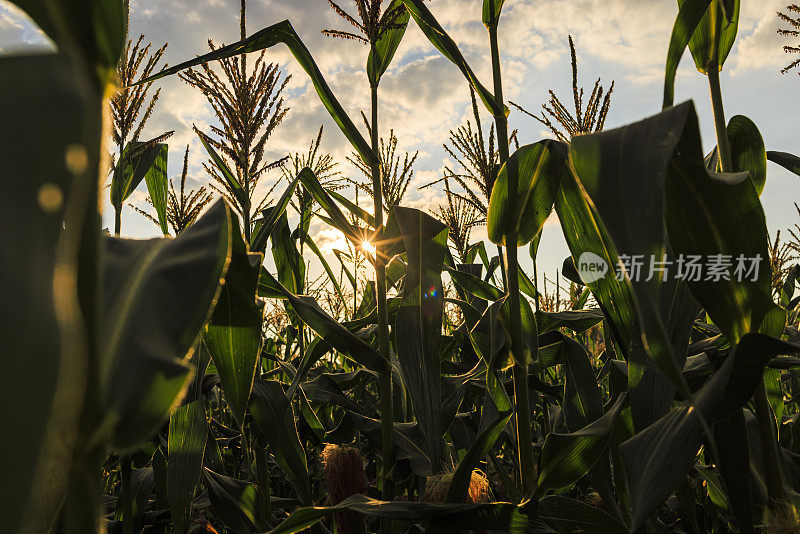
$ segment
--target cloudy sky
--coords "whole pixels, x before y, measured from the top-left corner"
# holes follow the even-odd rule
[[[533,111],[539,108],[552,88],[566,103],[572,98],[567,35],[572,34],[578,51],[580,82],[589,89],[599,76],[606,85],[615,80],[614,97],[606,128],[619,126],[659,112],[666,50],[677,7],[672,0],[506,0],[500,31],[506,97]],[[429,210],[445,199],[442,190],[416,188],[441,176],[445,165],[452,165],[441,147],[449,131],[471,117],[468,89],[461,74],[430,45],[412,21],[394,61],[381,85],[381,135],[394,128],[401,150],[419,151],[415,176],[404,203]],[[768,149],[800,153],[800,135],[792,102],[800,86],[797,73],[781,75],[779,69],[792,59],[783,53],[784,38],[777,35],[777,12],[786,0],[743,0],[738,39],[721,76],[726,115],[746,114],[760,127]],[[247,21],[249,33],[288,18],[312,53],[338,98],[354,120],[369,107],[368,83],[364,71],[367,49],[351,41],[333,40],[320,34],[323,28],[347,29],[324,0],[249,0]],[[169,42],[165,60],[172,65],[207,51],[207,38],[224,44],[238,40],[238,0],[132,0],[131,34],[143,34],[157,46]],[[340,169],[347,176],[358,177],[356,170],[343,160],[351,149],[320,104],[310,82],[285,48],[275,47],[266,56],[292,77],[286,93],[290,112],[269,143],[269,157],[275,159],[306,148],[321,124],[325,125],[324,148],[342,162]],[[161,82],[162,97],[144,136],[154,136],[165,130],[177,131],[171,140],[170,169],[173,178],[179,175],[184,145],[191,145],[190,174],[195,183],[205,183],[202,147],[192,131],[193,123],[203,129],[214,120],[204,97],[174,77]],[[459,46],[480,79],[490,87],[491,72],[487,32],[480,22],[482,0],[432,0],[428,6]],[[800,188],[798,178],[771,164],[763,200],[771,233],[800,222],[794,207]],[[47,47],[46,41],[21,12],[4,0],[0,0],[0,54]],[[706,152],[715,144],[706,77],[696,72],[687,51],[677,79],[676,102],[693,99],[699,112]],[[552,274],[568,254],[554,216],[545,229],[539,268]],[[549,136],[540,124],[514,111],[508,119],[524,144]],[[133,237],[156,236],[155,226],[128,207],[123,214],[123,234]],[[318,244],[329,249],[336,246],[337,236],[315,223]],[[132,202],[144,208],[145,185],[132,196]],[[107,225],[113,226],[113,210],[106,209]],[[278,172],[264,180],[264,188],[278,178]],[[486,235],[482,228],[472,233],[476,239]],[[340,5],[351,9],[349,0],[341,0]]]

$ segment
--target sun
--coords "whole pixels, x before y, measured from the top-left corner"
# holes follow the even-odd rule
[[[375,246],[365,239],[362,243],[362,247],[365,251],[371,255],[373,255],[374,254],[376,250]]]

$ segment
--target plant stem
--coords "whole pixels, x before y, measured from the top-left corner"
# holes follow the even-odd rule
[[[723,172],[733,172],[729,140],[727,136],[726,122],[725,118],[720,86],[719,73],[720,69],[717,60],[712,61],[707,70],[717,141],[719,160],[718,169]],[[715,22],[715,37],[713,41],[711,57],[716,58],[718,55],[722,18],[716,3],[712,3],[711,14]]]
[[[259,486],[259,509],[261,513],[261,520],[264,527],[268,526],[272,526],[272,517],[270,487],[270,478],[268,466],[266,449],[260,446],[255,449],[257,479]]]
[[[132,460],[128,457],[123,457],[120,464],[121,468],[120,474],[121,478],[121,483],[120,498],[122,501],[123,534],[134,534],[133,506],[131,481],[132,475]]]
[[[536,487],[534,467],[534,459],[531,426],[527,364],[523,361],[518,361],[513,368],[514,393],[519,469],[523,492],[527,496],[534,496]],[[516,360],[522,360],[523,354],[519,284],[518,279],[517,234],[506,236],[506,287],[510,310],[512,353]],[[498,25],[496,20],[488,27],[490,39],[494,86],[494,97],[497,105],[502,107],[504,103],[498,43]],[[509,159],[508,127],[506,117],[502,110],[495,117],[501,166]],[[516,175],[509,173],[508,191],[517,190]]]
[[[384,500],[390,501],[394,499],[394,488],[389,476],[392,465],[393,447],[393,400],[391,367],[389,351],[389,341],[386,279],[385,274],[385,264],[382,239],[379,237],[374,244],[375,250],[375,263],[379,351],[386,363],[386,368],[380,375],[379,382],[382,434],[382,459],[381,476],[383,487],[382,495]],[[374,163],[371,167],[373,187],[375,229],[380,231],[383,224],[382,187],[380,172],[380,163]],[[378,86],[373,84],[371,91],[372,120],[371,127],[371,143],[373,152],[379,155],[378,140]],[[381,532],[388,533],[392,531],[392,521],[386,520],[381,522]]]
[[[729,140],[728,141],[725,116],[722,102],[718,67],[713,66],[709,69],[708,76],[716,134],[718,144],[719,160],[719,164],[718,168],[723,172],[733,172]]]
[[[122,210],[121,205],[120,207],[115,209],[115,236],[119,237],[121,230],[121,212]]]
[[[766,474],[766,482],[770,505],[772,506],[785,500],[785,493],[782,479],[776,439],[773,413],[767,397],[765,385],[762,379],[753,397],[758,427],[758,433],[761,446]]]

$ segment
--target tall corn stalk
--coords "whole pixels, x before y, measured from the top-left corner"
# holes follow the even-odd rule
[[[254,202],[255,190],[265,173],[281,164],[282,160],[264,165],[264,159],[268,141],[289,110],[284,105],[283,92],[291,76],[286,76],[281,80],[282,74],[278,65],[265,62],[263,52],[258,56],[250,72],[247,67],[246,54],[220,60],[221,76],[204,63],[200,70],[190,69],[180,75],[182,80],[201,91],[211,105],[220,125],[209,127],[215,138],[195,128],[196,133],[207,143],[234,163],[236,178],[244,191],[243,199],[238,195],[221,170],[215,164],[203,164],[206,170],[214,179],[210,186],[227,200],[242,217],[246,242],[250,242],[255,215],[265,208],[270,198],[271,188],[259,201]],[[246,0],[241,0],[240,15],[240,34],[242,39],[246,39]],[[209,46],[212,51],[218,48],[209,39]]]
[[[393,1],[385,11],[381,10],[382,0],[354,0],[358,13],[358,19],[351,16],[333,1],[328,0],[333,10],[356,29],[358,33],[347,32],[338,30],[323,30],[324,35],[357,41],[369,46],[371,57],[377,57],[378,53],[377,46],[382,37],[398,27],[397,21],[405,12],[404,6]],[[390,470],[393,463],[393,402],[391,365],[387,365],[386,370],[381,373],[379,379],[379,389],[381,409],[382,437],[382,456],[381,477],[383,488],[383,499],[392,500],[394,496],[394,486],[389,477]],[[390,358],[387,298],[385,246],[380,236],[375,243],[375,276],[377,300],[379,353],[388,362]],[[375,226],[379,232],[383,225],[383,193],[380,161],[370,165]],[[379,99],[378,95],[379,77],[370,81],[370,99],[371,109],[370,136],[372,152],[380,155],[379,136]],[[385,520],[382,524],[382,531],[391,532],[391,522]]]

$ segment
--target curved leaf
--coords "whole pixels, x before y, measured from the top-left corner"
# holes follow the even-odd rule
[[[183,359],[191,350],[211,310],[230,256],[231,214],[224,202],[218,201],[191,227],[175,239],[131,240],[106,237],[104,255],[105,262],[100,381],[107,423],[111,429],[111,444],[120,450],[132,447],[153,435],[165,419],[171,407],[180,401],[192,369]]]
[[[622,392],[607,413],[587,426],[575,432],[568,434],[551,433],[547,435],[541,453],[540,462],[542,467],[538,480],[538,486],[543,490],[568,488],[589,472],[602,455],[608,445],[614,424],[626,398],[626,393]]]
[[[271,452],[277,463],[284,471],[297,492],[300,499],[306,505],[311,504],[310,484],[305,452],[300,442],[296,429],[294,415],[292,408],[280,382],[263,380],[254,381],[251,411],[255,422],[269,446]]]
[[[800,157],[794,155],[786,152],[772,151],[767,151],[767,159],[783,167],[796,175],[800,176]]]
[[[407,10],[404,9],[402,14],[393,19],[393,27],[384,33],[371,51],[368,58],[366,69],[371,86],[377,86],[382,76],[387,70],[402,39],[405,33],[410,16]],[[391,4],[385,9],[383,16],[384,20],[388,14],[392,14],[397,7],[402,6],[402,0],[392,0]]]
[[[335,506],[302,508],[292,513],[285,521],[269,532],[269,534],[292,534],[303,530],[317,523],[327,516],[336,512],[351,511],[363,514],[371,517],[422,523],[428,523],[432,526],[441,526],[453,530],[494,530],[514,534],[523,533],[530,534],[554,532],[548,525],[528,512],[524,506],[507,503],[467,504],[446,504],[415,502],[391,502],[375,500],[363,495],[353,495]]]
[[[701,20],[711,4],[718,0],[684,0],[680,7],[679,12],[673,27],[667,55],[664,86],[663,109],[672,106],[674,99],[674,86],[677,69],[683,54]]]
[[[205,468],[203,472],[204,484],[208,491],[212,509],[228,529],[237,534],[249,534],[257,530],[257,488],[251,483],[242,481],[225,476]]]
[[[690,40],[688,45],[698,71],[705,74],[713,66],[721,70],[733,46],[737,33],[740,8],[740,0],[733,0],[730,13],[723,13],[720,0],[714,0],[709,5],[699,22]],[[686,0],[678,0],[678,4],[681,8]],[[715,43],[718,38],[719,43]]]
[[[733,168],[733,172],[748,172],[749,176],[752,181],[759,196],[762,194],[767,176],[767,154],[762,136],[754,122],[744,115],[735,115],[730,120],[727,127],[727,134],[729,138]]]
[[[489,239],[496,244],[504,245],[508,235],[517,234],[518,246],[523,246],[530,242],[541,230],[552,209],[562,174],[568,171],[564,164],[566,156],[566,144],[551,140],[544,140],[534,144],[523,146],[513,153],[500,169],[492,190],[487,219],[487,228]],[[517,183],[517,191],[508,191],[508,183]]]
[[[495,116],[507,116],[508,110],[496,102],[493,95],[482,85],[454,42],[428,9],[423,0],[403,0],[404,4],[419,27],[432,44],[449,60],[459,69],[473,88],[489,111]]]
[[[371,149],[342,107],[334,95],[308,50],[288,20],[284,20],[257,32],[246,39],[220,48],[196,58],[165,69],[137,84],[146,83],[167,76],[175,74],[187,68],[222,59],[266,49],[281,43],[285,44],[300,65],[310,77],[320,99],[336,123],[367,165],[378,163],[379,158]]]
[[[264,303],[256,298],[263,255],[249,253],[237,223],[233,230],[231,260],[222,290],[210,321],[203,331],[203,338],[221,379],[228,406],[239,425],[243,424],[258,361],[263,343],[262,334]]]

